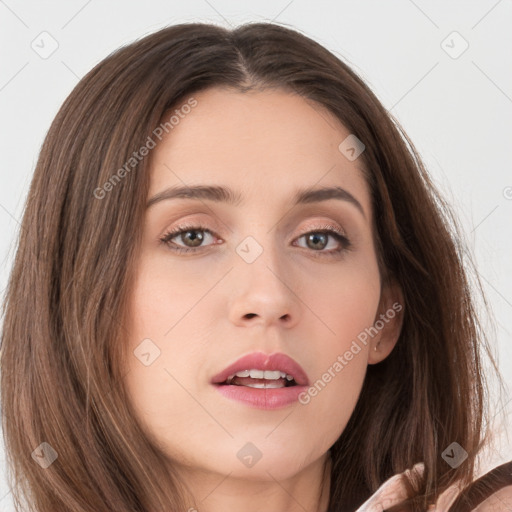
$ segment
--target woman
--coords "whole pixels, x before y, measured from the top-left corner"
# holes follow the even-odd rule
[[[476,458],[485,441],[486,393],[481,350],[489,348],[477,321],[453,220],[434,188],[411,142],[359,77],[326,49],[295,31],[268,23],[248,24],[233,30],[197,23],[168,27],[117,51],[96,66],[75,88],[55,118],[41,152],[28,198],[18,250],[9,285],[2,342],[2,404],[6,444],[18,501],[24,497],[40,511],[315,510],[325,512],[391,508],[417,511],[452,504],[454,494],[473,482]]]

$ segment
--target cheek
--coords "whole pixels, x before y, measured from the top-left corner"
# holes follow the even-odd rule
[[[322,339],[325,344],[322,354],[328,354],[331,358],[334,351],[347,350],[350,342],[374,322],[380,298],[380,278],[377,263],[371,252],[367,251],[352,256],[345,261],[323,268],[316,268],[314,274],[314,279],[304,277],[300,291],[301,297],[315,314],[320,322],[319,327],[322,331]]]
[[[199,324],[197,320],[198,300],[211,286],[208,280],[199,278],[196,272],[170,270],[166,259],[145,257],[140,263],[132,293],[130,304],[129,324],[126,329],[130,334],[125,382],[127,393],[139,417],[149,432],[154,431],[195,428],[191,415],[176,416],[176,410],[186,410],[190,408],[191,398],[189,392],[195,395],[198,383],[194,378],[197,372],[197,358],[203,347],[202,339],[194,339],[190,332],[199,333]],[[191,424],[187,426],[188,418]]]
[[[176,429],[187,432],[190,428],[194,428],[195,414],[176,414],[188,410],[195,405],[189,394],[195,395],[197,391],[189,382],[183,382],[182,376],[178,375],[171,366],[167,356],[168,350],[164,347],[160,356],[149,366],[145,366],[134,357],[124,381],[127,393],[136,412],[136,416],[142,423],[148,433],[154,433],[158,436],[167,436]]]
[[[310,372],[310,386],[299,399],[300,407],[307,409],[306,416],[313,419],[310,427],[321,431],[323,435],[318,437],[321,443],[331,446],[344,430],[356,406],[365,378],[367,368],[369,345],[365,329],[372,324],[373,314],[368,311],[367,304],[355,303],[355,301],[347,301],[345,309],[341,304],[337,317],[333,314],[335,321],[331,324],[336,334],[319,337],[317,348],[311,356],[316,359],[314,372]]]
[[[164,256],[160,255],[153,257],[145,256],[139,266],[131,302],[131,317],[133,324],[133,332],[147,336],[153,335],[164,339],[168,337],[167,333],[194,307],[198,300],[211,286],[210,282],[211,278],[204,278],[204,268],[197,265],[181,266],[172,263]]]
[[[371,338],[367,331],[374,323],[380,297],[380,280],[376,260],[360,258],[336,269],[331,268],[328,274],[315,276],[318,286],[303,290],[306,303],[315,305],[315,312],[322,323],[315,322],[317,329],[309,331],[317,349],[311,355],[316,360],[311,377],[311,386],[301,400],[302,404],[314,412],[313,416],[324,423],[326,433],[334,434],[334,440],[343,431],[356,405],[365,378]]]

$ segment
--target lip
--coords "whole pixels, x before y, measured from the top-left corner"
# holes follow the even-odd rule
[[[248,406],[259,409],[270,410],[283,408],[298,402],[300,394],[308,390],[308,386],[296,386],[272,389],[266,388],[261,389],[232,385],[225,385],[215,384],[216,390],[225,397]]]
[[[212,378],[211,382],[222,396],[258,409],[271,410],[286,407],[298,401],[299,395],[307,390],[309,381],[306,373],[298,363],[283,353],[267,354],[260,352],[250,354],[239,359]],[[283,388],[253,388],[249,387],[223,384],[229,376],[240,371],[249,369],[268,370],[277,370],[285,372],[293,377],[297,385]]]
[[[253,369],[274,371],[277,370],[285,372],[293,377],[298,386],[306,386],[310,384],[306,373],[300,365],[290,357],[282,353],[276,353],[269,355],[262,352],[256,352],[242,357],[226,368],[221,372],[212,378],[212,384],[220,384],[226,381],[228,377],[240,371]]]

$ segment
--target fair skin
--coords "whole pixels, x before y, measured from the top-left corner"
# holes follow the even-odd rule
[[[393,317],[353,357],[307,405],[297,402],[275,410],[263,410],[225,398],[211,383],[211,378],[240,357],[256,351],[285,353],[301,365],[313,385],[351,346],[354,340],[396,302],[403,304],[399,289],[382,287],[372,233],[372,212],[369,191],[361,171],[360,158],[350,162],[337,147],[351,133],[321,107],[294,95],[278,90],[241,93],[223,89],[210,89],[193,95],[199,104],[152,150],[149,199],[171,186],[223,185],[241,196],[240,204],[231,204],[204,199],[177,198],[155,202],[147,210],[130,311],[130,353],[147,337],[160,349],[160,356],[148,366],[131,355],[125,382],[138,419],[189,488],[202,512],[219,512],[229,510],[283,512],[326,511],[329,480],[322,477],[323,464],[328,460],[328,451],[344,429],[356,405],[368,364],[377,364],[390,354],[399,335],[401,314]],[[291,206],[296,190],[337,186],[349,192],[359,203],[335,199]],[[185,233],[171,239],[177,247],[196,248],[196,253],[176,253],[158,239],[184,222],[209,229],[190,233],[204,238],[198,248]],[[235,249],[250,235],[264,251],[250,264]],[[308,233],[316,233],[327,225],[341,229],[352,245],[348,249],[332,235],[308,242]],[[249,442],[262,454],[257,463],[248,468],[236,454]],[[325,497],[318,501],[323,484]]]

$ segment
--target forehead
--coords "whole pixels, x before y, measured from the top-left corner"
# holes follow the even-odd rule
[[[174,114],[172,125],[153,151],[151,165],[150,196],[172,185],[223,184],[241,192],[247,200],[261,201],[280,194],[284,196],[297,189],[324,186],[342,186],[349,189],[369,212],[369,197],[361,159],[350,161],[338,147],[351,134],[341,122],[321,105],[294,94],[281,90],[252,91],[243,93],[221,88],[212,88],[192,95],[196,103],[193,108],[180,108],[191,99],[187,97],[162,119],[164,123]]]

